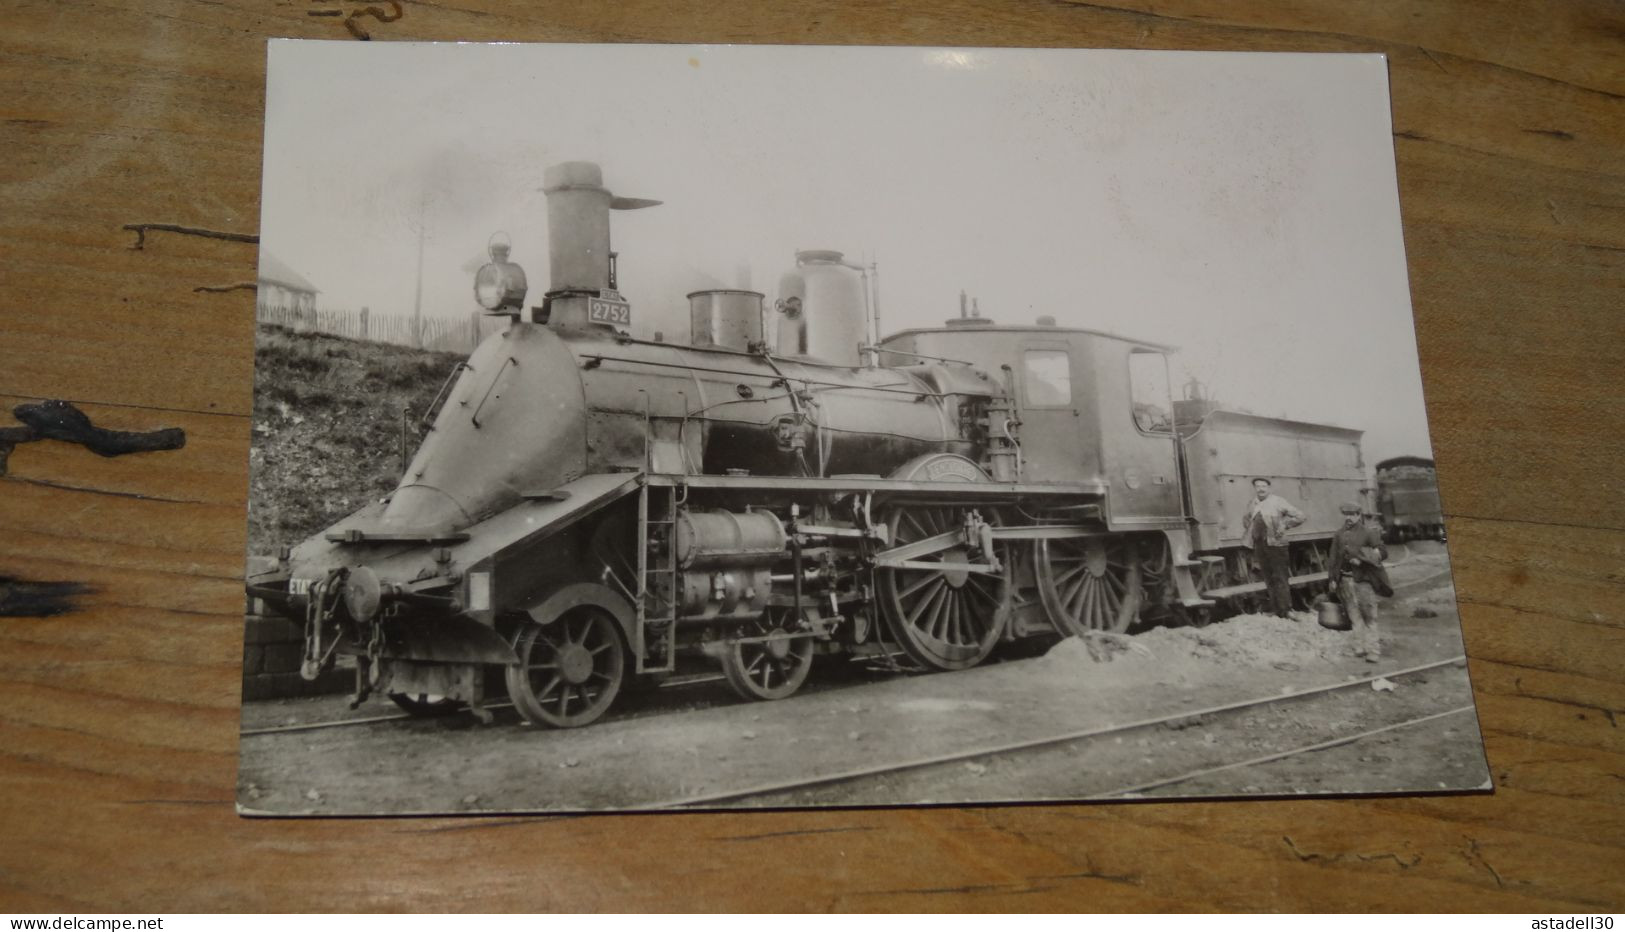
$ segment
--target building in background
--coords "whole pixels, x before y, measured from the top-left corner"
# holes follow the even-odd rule
[[[261,249],[257,282],[257,310],[262,317],[268,312],[281,312],[289,314],[312,314],[315,310],[315,302],[319,289],[307,279],[269,252]]]

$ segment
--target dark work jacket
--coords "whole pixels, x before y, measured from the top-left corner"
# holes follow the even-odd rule
[[[1393,596],[1393,590],[1384,567],[1362,559],[1360,563],[1352,563],[1349,557],[1359,557],[1361,548],[1370,547],[1376,548],[1382,559],[1386,559],[1388,552],[1382,541],[1380,532],[1362,524],[1352,528],[1346,527],[1340,528],[1333,538],[1328,569],[1329,579],[1336,582],[1344,571],[1352,572],[1356,581],[1369,583],[1378,594],[1384,597]]]

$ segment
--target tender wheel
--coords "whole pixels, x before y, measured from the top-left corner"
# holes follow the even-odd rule
[[[1079,635],[1094,631],[1124,632],[1137,620],[1142,597],[1140,561],[1132,544],[1126,537],[1095,537],[1040,540],[1035,542],[1035,569],[1042,602],[1052,624],[1064,635]]]
[[[1147,623],[1161,622],[1178,616],[1178,592],[1172,569],[1172,554],[1167,539],[1160,534],[1143,537],[1139,540],[1137,548],[1141,578],[1142,603],[1140,607],[1140,618]]]
[[[518,630],[514,644],[519,663],[507,668],[506,677],[509,694],[519,712],[531,723],[559,727],[580,727],[594,722],[608,709],[621,688],[624,679],[625,651],[622,637],[614,617],[598,605],[584,604],[574,606],[546,625],[527,620]]]
[[[1246,583],[1264,584],[1265,580],[1260,562],[1250,550],[1242,549],[1235,554],[1233,560],[1232,581],[1237,584]],[[1267,587],[1258,592],[1238,596],[1229,601],[1236,612],[1242,614],[1256,614],[1267,609],[1270,603]]]
[[[811,666],[814,646],[811,636],[785,637],[791,626],[764,619],[742,625],[733,635],[741,640],[731,640],[722,655],[722,668],[729,686],[742,698],[753,700],[772,700],[785,698],[796,692],[806,679]]]
[[[1329,544],[1322,541],[1310,541],[1303,544],[1292,552],[1290,571],[1292,576],[1299,576],[1327,572],[1329,558]],[[1292,588],[1291,600],[1295,609],[1309,611],[1316,596],[1324,590],[1324,582]]]
[[[972,667],[987,656],[1003,633],[1009,614],[1008,573],[985,573],[952,568],[936,569],[883,568],[876,573],[879,596],[889,632],[910,660],[935,670],[954,670]],[[884,516],[896,547],[963,527],[968,510],[957,506],[895,505]],[[919,562],[957,564],[986,561],[985,555],[974,556],[963,545],[916,558]]]
[[[1189,608],[1181,607],[1175,611],[1175,617],[1189,627],[1205,627],[1214,621],[1214,608],[1202,606]]]
[[[413,694],[403,693],[390,693],[389,698],[402,710],[415,717],[431,717],[449,714],[463,709],[467,706],[461,701],[434,694],[420,693]]]

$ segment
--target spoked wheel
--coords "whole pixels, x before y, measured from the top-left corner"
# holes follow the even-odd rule
[[[1238,584],[1265,583],[1260,561],[1250,550],[1242,549],[1233,556],[1232,580]],[[1263,590],[1234,597],[1230,602],[1239,614],[1252,614],[1264,611],[1270,604],[1267,585]]]
[[[1124,537],[1095,537],[1039,540],[1035,542],[1035,571],[1042,601],[1051,622],[1062,635],[1080,635],[1094,631],[1124,632],[1135,622],[1142,599],[1140,556],[1131,541]]]
[[[962,544],[914,558],[913,562],[945,564],[942,569],[882,567],[876,574],[883,614],[892,637],[911,660],[934,670],[957,670],[974,666],[988,655],[1003,633],[1009,614],[1008,572],[996,573],[955,568],[969,563],[986,564],[987,554],[973,554]],[[961,528],[970,509],[948,505],[898,504],[884,513],[893,546],[901,546]],[[991,510],[983,510],[983,519],[996,523]]]
[[[1311,541],[1303,544],[1292,552],[1290,566],[1291,575],[1298,576],[1327,572],[1329,560],[1329,544],[1322,541]],[[1321,583],[1294,588],[1291,593],[1291,598],[1294,608],[1310,611],[1314,597],[1325,588]]]
[[[597,605],[583,604],[572,607],[546,625],[527,620],[518,630],[514,646],[519,662],[507,668],[506,677],[509,694],[519,712],[531,723],[565,728],[586,726],[599,718],[609,708],[623,684],[625,659],[623,640],[615,619],[605,610]]]
[[[740,626],[728,642],[721,658],[724,675],[730,687],[742,698],[753,700],[775,700],[790,696],[804,683],[811,667],[814,644],[811,636],[792,636],[794,626],[788,623],[788,613],[782,613],[775,622],[770,615]]]
[[[1204,627],[1213,622],[1214,616],[1214,608],[1206,606],[1198,606],[1196,607],[1181,607],[1175,610],[1175,615],[1183,624],[1193,627]]]
[[[390,693],[389,698],[402,710],[415,717],[431,717],[448,714],[465,708],[464,702],[439,695],[423,693]]]
[[[1323,541],[1311,541],[1304,544],[1296,554],[1297,558],[1294,562],[1294,574],[1305,574],[1315,572],[1324,572],[1328,567],[1330,555],[1330,543]]]
[[[1212,555],[1204,555],[1196,558],[1200,565],[1195,586],[1196,592],[1200,595],[1229,584],[1225,559]],[[1203,627],[1228,614],[1230,608],[1222,602],[1204,606],[1187,606],[1179,603],[1174,606],[1174,614],[1186,626]]]
[[[1165,620],[1175,615],[1178,602],[1178,593],[1172,570],[1172,552],[1165,536],[1158,534],[1142,536],[1133,552],[1138,552],[1143,598],[1140,614],[1147,622]]]

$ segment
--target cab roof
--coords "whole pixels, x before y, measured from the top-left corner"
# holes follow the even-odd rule
[[[1030,333],[1039,334],[1083,334],[1115,340],[1153,349],[1163,352],[1179,352],[1179,347],[1093,329],[1040,325],[1004,325],[987,323],[904,329],[888,335],[881,340],[881,346],[894,339],[919,334],[931,334],[969,332]]]

